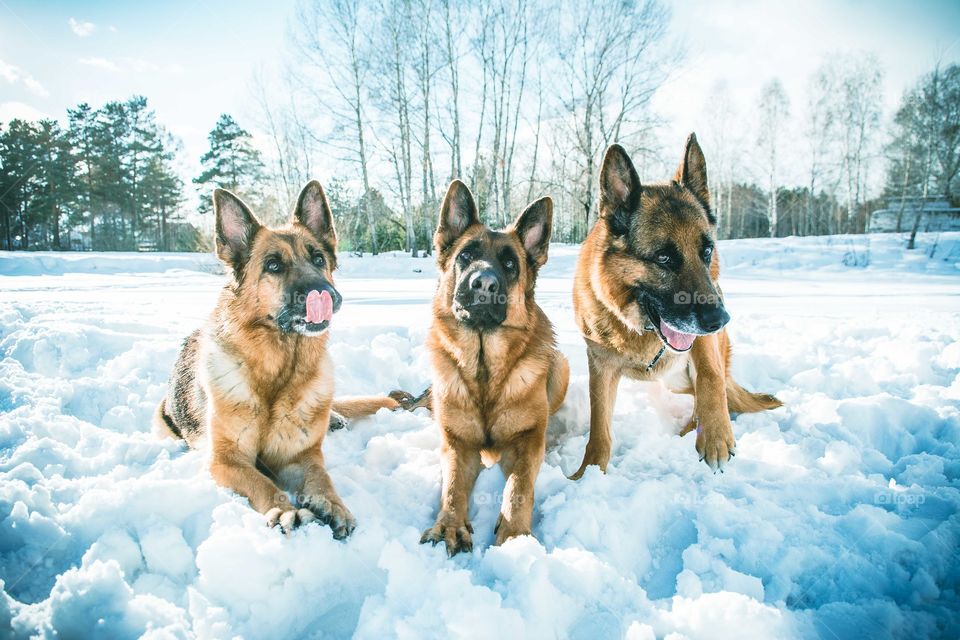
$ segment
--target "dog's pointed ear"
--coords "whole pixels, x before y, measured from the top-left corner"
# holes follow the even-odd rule
[[[458,238],[470,227],[479,223],[477,206],[472,193],[462,181],[456,179],[451,182],[442,204],[437,228],[434,237],[434,244],[438,253],[442,253],[455,243]]]
[[[618,144],[613,144],[608,148],[604,158],[600,174],[600,215],[605,218],[611,231],[617,235],[624,235],[629,229],[631,216],[639,207],[642,188],[639,177],[630,158],[624,148]]]
[[[710,195],[708,185],[706,162],[701,148],[697,140],[695,133],[691,133],[687,138],[684,154],[676,173],[674,180],[681,185],[690,190],[699,201],[704,205],[708,212],[710,211]]]
[[[249,208],[239,197],[224,189],[216,188],[213,195],[213,203],[216,220],[216,251],[219,258],[234,269],[235,274],[239,274],[249,257],[254,237],[262,226]]]
[[[531,262],[538,267],[546,263],[552,230],[553,203],[551,197],[543,197],[532,203],[521,213],[512,226],[513,231],[517,234],[523,245]]]
[[[332,212],[321,184],[315,179],[306,184],[299,195],[293,217],[294,222],[306,227],[317,239],[327,242],[335,251],[337,244],[337,236]]]

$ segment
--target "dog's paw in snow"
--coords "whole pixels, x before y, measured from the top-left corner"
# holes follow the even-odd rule
[[[347,507],[337,500],[332,500],[321,494],[306,497],[303,501],[303,507],[313,513],[319,521],[330,526],[333,532],[333,537],[338,540],[346,539],[356,529],[357,521]]]
[[[329,431],[334,431],[343,429],[348,426],[349,422],[345,417],[335,411],[331,411],[329,421]]]
[[[429,387],[419,396],[415,396],[403,390],[395,390],[389,393],[389,397],[398,403],[403,410],[412,411],[418,408],[423,408],[432,409],[431,387]]]
[[[723,472],[725,466],[736,453],[735,440],[731,424],[728,416],[724,414],[715,418],[699,421],[697,428],[696,450],[700,457],[701,461],[705,462],[714,472]]]
[[[274,507],[265,514],[267,526],[272,528],[278,526],[284,534],[288,534],[298,527],[307,524],[316,520],[315,516],[309,509],[283,509],[278,507]]]
[[[514,524],[507,521],[501,512],[494,529],[495,535],[495,543],[497,546],[501,545],[512,538],[524,535],[532,535],[532,530],[528,527],[519,527]]]
[[[434,526],[424,531],[420,540],[420,544],[430,543],[435,545],[441,542],[445,544],[448,556],[451,557],[460,552],[471,552],[473,548],[472,537],[473,529],[471,524],[465,520],[460,520],[453,518],[446,518],[440,517]]]

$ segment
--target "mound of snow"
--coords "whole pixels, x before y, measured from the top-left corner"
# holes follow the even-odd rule
[[[675,436],[693,409],[690,397],[673,395],[658,384],[623,382],[614,414],[615,447],[607,476],[592,469],[577,484],[566,479],[583,454],[590,417],[583,341],[573,322],[570,290],[578,247],[555,245],[538,284],[537,298],[553,321],[573,373],[566,403],[549,425],[547,454],[536,485],[534,537],[491,546],[504,480],[497,468],[482,472],[471,500],[476,550],[449,560],[442,549],[419,545],[419,533],[433,522],[440,489],[439,434],[428,413],[382,413],[329,436],[324,448],[331,474],[360,525],[349,541],[336,542],[327,528],[313,524],[284,539],[239,497],[213,484],[200,454],[152,436],[149,424],[183,337],[204,320],[223,281],[211,256],[124,254],[0,254],[0,636],[126,637],[569,637],[573,638],[956,637],[960,632],[958,543],[960,536],[960,284],[953,247],[960,235],[922,236],[920,250],[906,253],[896,235],[721,242],[724,290],[732,313],[733,373],[744,386],[778,394],[787,406],[772,412],[735,418],[739,454],[723,475],[713,475],[696,457],[692,438]],[[376,257],[343,256],[337,282],[346,302],[333,321],[331,346],[339,392],[355,394],[429,385],[429,364],[423,348],[436,274],[432,259],[389,254]]]

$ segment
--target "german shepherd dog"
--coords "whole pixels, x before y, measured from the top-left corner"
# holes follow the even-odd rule
[[[543,460],[548,417],[560,407],[566,394],[569,373],[568,362],[557,349],[552,325],[533,298],[538,270],[546,263],[552,223],[552,200],[545,197],[529,205],[510,227],[496,232],[481,224],[473,195],[465,184],[455,179],[444,198],[434,239],[440,275],[433,306],[433,323],[426,342],[434,370],[430,401],[442,436],[442,491],[436,524],[423,533],[421,543],[444,542],[449,555],[472,550],[469,498],[482,465],[491,466],[498,461],[507,480],[502,505],[495,531],[497,544],[519,535],[530,534],[536,476]]]
[[[579,479],[590,464],[605,471],[611,455],[611,420],[620,377],[662,381],[673,391],[695,395],[694,415],[680,435],[696,429],[696,451],[713,470],[721,469],[736,452],[730,413],[754,412],[781,406],[781,401],[770,395],[749,393],[733,380],[730,370],[731,344],[724,328],[729,319],[718,283],[719,265],[716,244],[716,218],[711,208],[705,158],[694,134],[690,134],[676,176],[670,182],[642,185],[630,158],[620,145],[612,145],[606,152],[600,174],[599,219],[587,237],[579,256],[574,285],[575,317],[587,344],[591,413],[589,438],[582,464],[571,478]]]
[[[279,525],[285,533],[314,519],[330,525],[337,540],[347,537],[355,527],[355,520],[338,495],[325,468],[321,446],[334,410],[347,419],[372,414],[381,408],[396,409],[404,395],[334,400],[333,366],[327,351],[328,329],[342,299],[334,285],[337,238],[332,214],[320,183],[312,181],[302,189],[291,223],[278,229],[262,226],[245,202],[226,190],[216,189],[213,200],[216,218],[216,252],[229,271],[229,278],[206,325],[188,336],[177,359],[167,394],[156,411],[155,424],[161,432],[185,440],[193,448],[209,441],[210,470],[215,482],[248,498],[253,508],[266,515],[269,526]],[[292,504],[283,488],[296,493],[298,505]]]

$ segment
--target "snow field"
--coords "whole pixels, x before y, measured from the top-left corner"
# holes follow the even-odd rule
[[[749,389],[777,393],[785,408],[736,418],[737,456],[725,473],[715,475],[696,458],[692,436],[676,437],[693,404],[654,383],[622,382],[614,418],[615,448],[608,475],[591,470],[577,484],[566,479],[583,456],[589,417],[585,352],[572,316],[569,291],[578,247],[555,246],[538,285],[538,299],[553,322],[573,373],[567,401],[549,425],[547,457],[538,477],[533,537],[490,546],[504,481],[497,468],[482,472],[472,499],[475,552],[447,560],[443,549],[418,545],[420,532],[433,522],[439,493],[439,432],[427,413],[382,413],[329,436],[324,449],[335,484],[360,525],[348,542],[336,542],[325,527],[309,526],[286,538],[268,529],[243,499],[213,484],[201,453],[153,436],[148,425],[183,337],[205,320],[222,280],[211,256],[104,254],[0,254],[0,635],[51,637],[431,637],[714,638],[787,637],[956,637],[960,631],[960,564],[955,560],[960,541],[960,234],[922,237],[921,250],[907,255],[896,235],[722,242],[722,283],[731,313],[735,377]],[[343,256],[337,283],[346,300],[331,329],[338,392],[357,395],[401,388],[417,392],[429,383],[429,367],[423,347],[436,272],[430,260],[388,255],[375,258]]]

